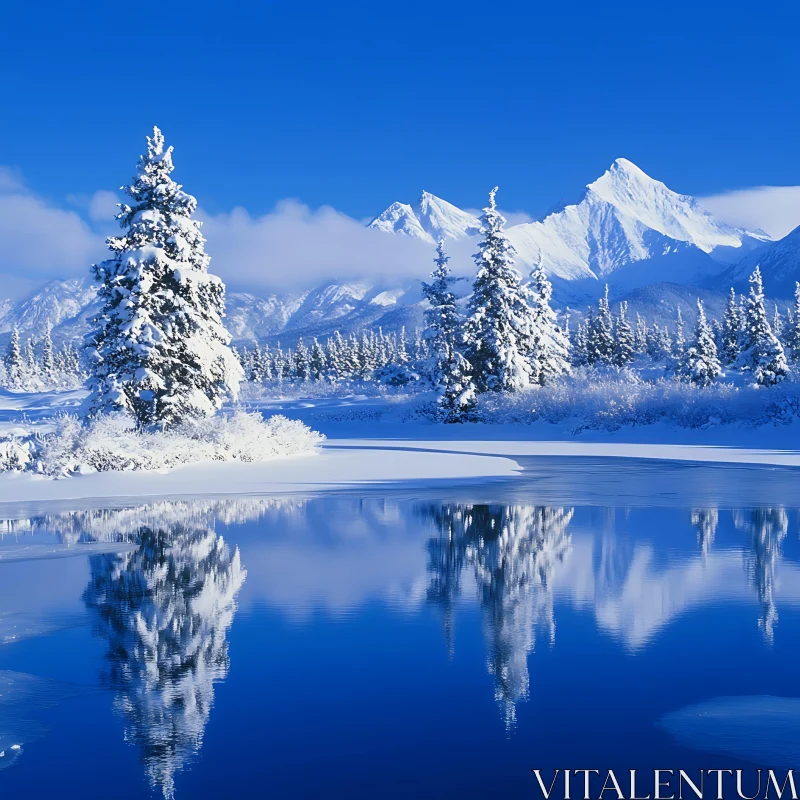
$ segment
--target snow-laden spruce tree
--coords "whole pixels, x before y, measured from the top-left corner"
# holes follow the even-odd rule
[[[679,376],[683,379],[701,386],[707,386],[723,372],[718,358],[717,349],[711,330],[706,318],[703,303],[698,298],[697,305],[697,317],[694,334],[694,340],[689,347],[685,348],[677,369]]]
[[[531,273],[529,300],[533,338],[531,357],[533,382],[543,385],[557,377],[570,372],[570,342],[567,333],[558,324],[557,317],[550,304],[553,288],[540,261]]]
[[[113,257],[93,267],[102,306],[87,344],[92,371],[90,414],[124,411],[143,426],[173,426],[184,421],[214,414],[226,398],[235,398],[244,372],[229,345],[230,337],[223,324],[225,288],[221,280],[208,272],[209,260],[199,222],[191,217],[198,203],[172,179],[172,147],[165,148],[162,132],[156,127],[147,141],[147,152],[140,159],[132,184],[123,188],[133,203],[122,203],[117,217],[124,234],[106,240]]]
[[[760,268],[757,266],[750,278],[750,292],[745,305],[742,344],[742,349],[737,362],[739,367],[752,373],[757,384],[761,386],[771,386],[783,380],[788,375],[788,366],[782,345],[771,329],[765,308],[763,284]]]
[[[627,320],[627,302],[621,302],[619,306],[619,310],[614,323],[613,362],[616,366],[622,367],[626,366],[633,361],[636,353],[636,348],[634,332]]]
[[[457,306],[457,299],[452,290],[453,285],[458,279],[451,274],[448,264],[449,260],[441,240],[437,246],[437,255],[434,260],[435,268],[431,274],[431,283],[422,282],[422,292],[429,304],[425,312],[426,328],[424,332],[431,355],[427,372],[429,379],[438,393],[437,406],[437,416],[447,423],[465,422],[475,418],[476,393],[471,374],[471,366],[460,350],[463,338],[463,322]],[[404,329],[401,336],[401,350],[405,349]]]
[[[645,321],[638,312],[636,318],[636,323],[634,331],[634,353],[637,355],[645,355],[647,351],[648,328]]]
[[[9,380],[12,388],[17,388],[23,372],[24,366],[18,328],[15,324],[12,330],[5,358],[5,364]]]
[[[588,363],[588,346],[587,323],[579,321],[571,342],[571,348],[572,364],[577,367],[584,366]]]
[[[55,376],[55,369],[54,352],[51,331],[51,325],[48,323],[45,327],[45,331],[42,340],[41,371],[43,378],[47,381],[52,381]]]
[[[675,337],[673,341],[673,351],[672,353],[676,363],[680,363],[685,351],[686,347],[684,332],[684,323],[680,306],[678,305],[676,315],[676,328]]]
[[[794,308],[790,309],[787,315],[788,319],[784,334],[785,342],[790,351],[790,356],[793,363],[800,362],[800,282],[796,282],[794,298]]]
[[[613,321],[610,310],[608,285],[606,285],[603,296],[598,299],[597,313],[590,316],[587,338],[587,347],[588,363],[609,365],[613,363],[614,353]]]
[[[534,369],[531,360],[533,337],[530,295],[513,263],[515,250],[503,231],[505,220],[496,207],[496,186],[489,194],[489,204],[484,210],[481,220],[482,239],[479,245],[479,252],[474,256],[478,269],[468,307],[468,318],[465,326],[466,356],[472,367],[477,388],[481,391],[516,391],[529,386],[534,378]]]
[[[721,340],[722,346],[720,352],[722,363],[728,365],[733,365],[738,360],[741,350],[740,343],[743,332],[743,321],[740,307],[735,290],[731,288],[723,319]]]

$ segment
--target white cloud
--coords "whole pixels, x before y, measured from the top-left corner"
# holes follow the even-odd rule
[[[115,217],[119,210],[116,206],[121,202],[119,196],[114,192],[103,190],[98,190],[92,196],[89,201],[87,210],[89,218],[94,222],[107,224],[112,223],[116,224]]]
[[[16,279],[41,280],[86,274],[90,263],[103,255],[103,239],[73,210],[61,209],[30,191],[24,184],[18,173],[6,167],[0,167],[0,272]]]
[[[753,230],[760,229],[777,239],[783,237],[800,224],[800,186],[788,186],[783,187],[763,186],[727,192],[698,199],[713,214],[724,222]]]
[[[397,281],[425,276],[432,270],[433,246],[405,236],[394,236],[364,227],[362,223],[329,207],[313,210],[294,199],[279,202],[274,211],[254,218],[243,207],[216,216],[200,215],[204,222],[203,232],[208,241],[208,251],[212,257],[212,270],[234,289],[284,288],[313,285],[326,280],[347,280],[365,278],[380,284],[396,285]],[[474,249],[474,244],[467,242],[467,257]],[[453,248],[454,263],[456,254],[463,246]]]

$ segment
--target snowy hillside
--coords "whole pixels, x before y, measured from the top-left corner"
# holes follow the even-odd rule
[[[228,292],[226,307],[226,324],[235,341],[278,341],[291,347],[300,337],[327,336],[337,329],[344,333],[358,330],[365,325],[385,326],[388,331],[405,326],[412,330],[422,323],[420,297],[417,287],[391,289],[377,288],[365,283],[327,284],[311,290],[261,296],[252,293]],[[67,342],[77,345],[82,341],[89,328],[88,321],[98,308],[96,288],[88,277],[82,280],[52,281],[28,297],[16,302],[7,301],[0,303],[0,345],[7,342],[12,329],[16,324],[23,340],[30,336],[40,337],[48,324],[53,327],[53,338],[57,345]]]
[[[756,266],[760,266],[764,281],[773,296],[781,298],[791,298],[794,293],[796,281],[800,280],[800,226],[782,239],[757,252],[751,253],[739,263],[727,270],[719,279],[720,289],[732,285],[740,291],[748,286],[748,279]]]
[[[696,285],[701,284],[770,239],[764,232],[750,232],[719,222],[693,198],[673,192],[661,182],[650,177],[630,161],[620,158],[598,179],[588,185],[582,199],[549,215],[543,220],[511,226],[506,230],[518,253],[518,264],[524,270],[542,262],[551,277],[565,281],[589,282],[589,286],[572,287],[593,294],[592,282],[609,282],[616,290],[627,290],[665,280]],[[401,233],[434,242],[440,234],[446,239],[474,237],[475,218],[440,199],[424,193],[415,207],[396,202],[370,224],[383,231]]]

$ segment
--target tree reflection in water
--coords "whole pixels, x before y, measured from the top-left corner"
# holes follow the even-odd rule
[[[526,699],[529,693],[528,655],[534,648],[538,631],[543,631],[550,645],[556,639],[553,606],[552,575],[555,565],[563,561],[570,551],[570,538],[567,529],[573,514],[573,509],[510,505],[447,505],[421,507],[420,513],[435,522],[439,536],[428,543],[429,570],[432,574],[428,592],[428,600],[442,607],[448,648],[452,652],[452,623],[453,605],[461,590],[461,575],[466,566],[473,570],[484,614],[484,628],[487,645],[487,669],[495,678],[495,695],[509,730],[516,723],[516,704]]]

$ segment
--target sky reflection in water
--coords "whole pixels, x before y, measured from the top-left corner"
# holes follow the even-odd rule
[[[110,509],[82,509],[5,520],[0,550],[0,685],[17,688],[0,695],[0,789],[3,796],[119,797],[164,796],[213,797],[221,793],[354,796],[532,795],[530,767],[708,767],[706,749],[734,767],[796,746],[771,742],[773,717],[797,707],[795,682],[800,595],[796,510],[789,507],[613,507],[464,502],[462,490],[454,501],[376,498],[251,499],[156,502]],[[737,705],[754,710],[732,745],[724,736]]]

